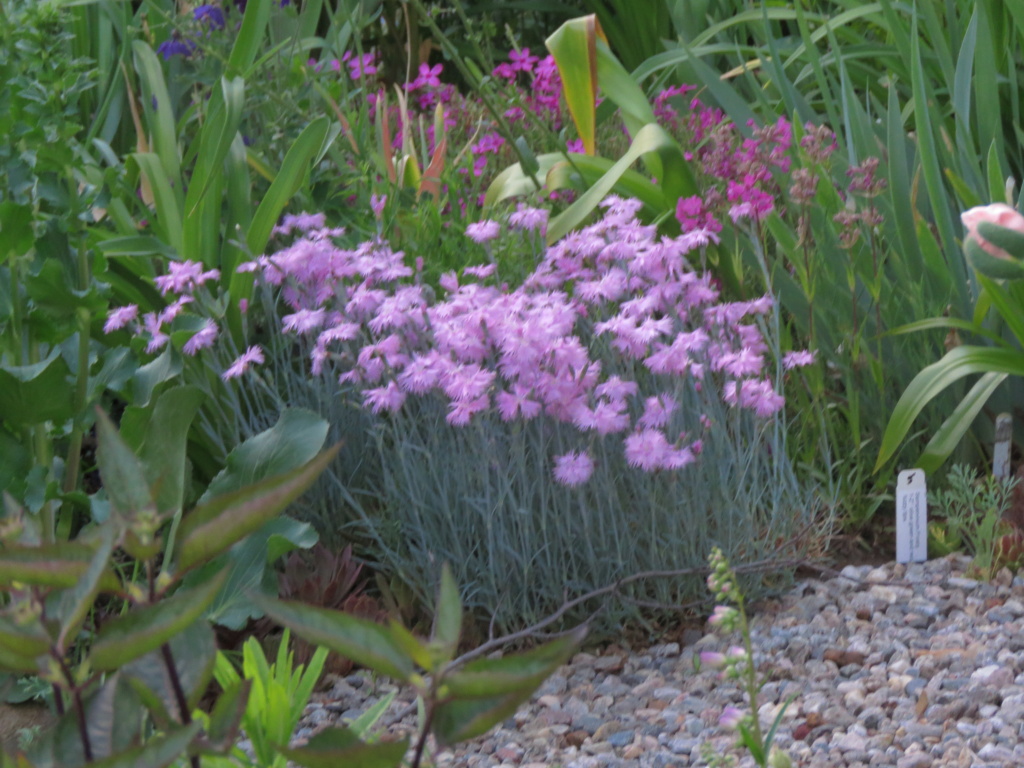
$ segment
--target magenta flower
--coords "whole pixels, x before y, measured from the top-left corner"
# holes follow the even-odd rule
[[[648,471],[663,468],[673,452],[673,448],[668,442],[663,432],[655,429],[645,429],[632,434],[625,439],[625,455],[628,463],[632,466]]]
[[[586,483],[592,475],[594,467],[593,462],[587,452],[577,452],[573,451],[554,458],[555,464],[553,475],[558,482],[569,487],[575,487]]]
[[[126,326],[138,318],[138,306],[134,304],[119,307],[110,311],[108,318],[104,325],[103,330],[106,335]]]
[[[387,201],[387,195],[381,195],[371,194],[371,208],[376,218],[380,219],[384,211]]]
[[[193,356],[202,349],[211,347],[217,336],[217,327],[213,320],[206,319],[203,326],[184,344],[182,350],[186,355]]]
[[[230,379],[239,377],[246,373],[252,365],[261,364],[265,362],[263,351],[259,346],[250,346],[240,357],[236,359],[226,371],[222,374],[222,378],[226,381]]]
[[[805,350],[784,353],[783,359],[783,366],[786,371],[791,370],[795,368],[810,365],[814,363],[816,355],[813,351]]]
[[[370,407],[373,413],[379,414],[384,411],[391,412],[397,412],[405,402],[407,396],[405,392],[401,391],[396,383],[392,381],[385,386],[364,391],[363,396],[365,406]]]
[[[500,226],[497,221],[487,220],[469,224],[466,228],[466,234],[471,240],[482,244],[494,239],[500,234]]]
[[[517,211],[509,216],[509,225],[515,229],[526,231],[535,231],[543,234],[546,232],[546,228],[548,217],[548,211],[541,209],[531,208],[520,203],[517,207]]]

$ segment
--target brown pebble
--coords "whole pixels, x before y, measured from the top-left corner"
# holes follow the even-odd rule
[[[572,747],[580,747],[591,736],[584,730],[576,730],[566,733],[563,739],[566,745]]]
[[[830,648],[823,653],[823,661],[831,661],[837,664],[839,668],[852,664],[863,665],[866,657],[864,653],[841,649]]]

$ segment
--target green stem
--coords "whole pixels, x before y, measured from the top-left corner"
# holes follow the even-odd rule
[[[78,487],[84,429],[83,424],[88,396],[90,327],[91,315],[87,307],[80,307],[75,311],[78,330],[78,367],[76,375],[73,409],[73,423],[65,463],[65,474],[62,488],[65,493],[70,493]],[[82,203],[73,174],[69,173],[67,181],[69,194],[73,209],[74,234],[78,240],[77,246],[78,290],[84,294],[90,288],[91,272],[81,217]],[[71,504],[66,500],[61,506],[60,518],[66,521],[70,530]]]
[[[740,621],[740,627],[747,659],[744,671],[745,685],[751,710],[751,729],[755,742],[761,746],[766,761],[767,753],[759,720],[757,694],[759,689],[754,659],[750,629],[745,608],[745,602],[741,593],[737,598],[737,604]],[[761,765],[766,765],[762,760]]]

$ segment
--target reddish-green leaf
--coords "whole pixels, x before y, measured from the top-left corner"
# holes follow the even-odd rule
[[[233,493],[226,494],[198,507],[184,517],[178,532],[180,543],[177,553],[177,569],[183,571],[208,561],[259,528],[279,513],[306,490],[335,457],[340,446],[335,445],[307,464],[292,472],[265,480]]]
[[[479,736],[515,712],[516,708],[532,694],[539,685],[575,652],[586,633],[586,628],[580,627],[564,637],[528,652],[495,660],[481,660],[468,664],[463,668],[443,678],[442,687],[448,689],[448,698],[436,707],[432,730],[442,743],[450,744]]]
[[[90,661],[93,668],[99,671],[107,671],[120,668],[130,661],[155,650],[202,616],[224,583],[225,574],[221,572],[206,583],[192,590],[180,590],[169,598],[145,607],[135,610],[104,625],[90,653]]]
[[[145,745],[133,748],[101,760],[89,764],[90,768],[165,768],[173,763],[183,755],[199,731],[201,724],[197,721],[166,734],[149,739]]]
[[[341,765],[347,768],[392,768],[400,764],[408,748],[408,740],[370,745],[362,742],[347,728],[329,728],[312,737],[305,747],[294,749],[280,749],[279,751],[291,761],[308,768],[336,768]]]
[[[460,698],[489,697],[536,687],[562,664],[566,662],[579,647],[586,634],[586,628],[581,626],[564,636],[531,650],[497,659],[482,659],[474,661],[445,676],[444,682],[453,697]]]
[[[0,548],[0,585],[9,586],[16,582],[28,585],[62,588],[72,587],[81,579],[88,569],[94,553],[92,547],[76,542],[59,542],[52,544],[35,547],[11,546]]]
[[[256,605],[275,621],[288,627],[311,644],[327,648],[361,665],[400,681],[407,681],[414,669],[413,661],[400,644],[385,627],[364,619],[360,619],[340,611],[318,608],[299,603],[276,600],[254,593],[250,597]]]

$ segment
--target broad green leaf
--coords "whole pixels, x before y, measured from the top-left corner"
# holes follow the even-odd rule
[[[681,153],[679,146],[667,132],[656,124],[649,124],[640,130],[635,137],[629,149],[603,176],[564,211],[549,223],[547,233],[548,245],[556,242],[582,223],[611,191],[619,179],[632,164],[643,155],[650,152]]]
[[[12,255],[20,255],[26,253],[32,248],[35,238],[32,226],[33,220],[33,211],[30,205],[19,205],[9,199],[0,204],[0,263],[4,262]]]
[[[142,463],[120,434],[111,420],[97,407],[97,421],[98,443],[97,461],[106,492],[114,511],[125,519],[145,511],[156,511],[156,506],[154,502]]]
[[[449,566],[446,562],[442,568],[441,576],[435,612],[433,631],[431,641],[436,644],[446,660],[452,659],[457,651],[461,634],[462,620],[462,607],[458,588]]]
[[[883,335],[898,335],[929,330],[937,330],[958,329],[982,336],[990,340],[995,344],[1010,347],[1009,343],[1003,339],[997,334],[970,321],[952,317],[941,317],[937,318],[931,318],[902,325],[888,331]]]
[[[994,140],[989,149],[987,161],[987,172],[989,199],[996,201],[1002,200],[1006,198],[1005,202],[1012,205],[1013,204],[1012,195],[1007,195],[1006,182],[1005,177],[1001,167],[996,144]]]
[[[182,372],[183,365],[181,356],[169,347],[163,353],[149,363],[141,366],[132,378],[130,396],[132,405],[142,407],[147,406],[160,384],[178,376]]]
[[[238,32],[228,60],[228,72],[232,75],[247,75],[250,68],[264,43],[264,36],[270,16],[273,0],[252,0],[246,5],[241,26]]]
[[[959,346],[947,353],[941,360],[926,367],[911,382],[897,403],[884,433],[875,467],[875,472],[890,459],[908,433],[915,419],[929,402],[953,383],[966,376],[977,373],[1000,373],[1018,376],[1024,375],[1024,353],[1010,349],[997,349],[969,346]]]
[[[915,16],[912,25],[910,57],[911,61],[914,121],[919,147],[920,166],[943,248],[951,256],[957,253],[955,230],[949,208],[949,202],[943,186],[939,160],[940,156],[933,131],[933,126],[939,124],[932,115],[930,104],[934,103],[924,72],[917,28],[917,21]],[[966,305],[967,283],[962,264],[950,259],[956,276],[953,283],[957,290],[961,304]]]
[[[233,449],[228,456],[224,469],[216,475],[198,503],[203,504],[220,495],[239,490],[262,480],[294,470],[314,459],[321,449],[327,436],[328,424],[325,419],[311,411],[299,408],[286,408],[274,426],[246,440]]]
[[[69,379],[69,370],[58,349],[54,348],[45,359],[32,365],[20,366],[7,365],[0,367],[0,418],[9,424],[18,426],[43,423],[49,421],[61,423],[73,416],[73,395]]]
[[[160,233],[180,259],[184,253],[182,230],[182,216],[181,207],[171,182],[158,157],[151,153],[135,153],[130,156],[145,176],[152,189],[157,213],[155,224]]]
[[[298,191],[314,157],[320,152],[328,133],[330,122],[326,117],[320,117],[308,124],[289,149],[275,178],[253,216],[253,222],[246,239],[250,252],[254,254],[261,254],[265,248],[273,227],[288,201]]]
[[[261,527],[270,519],[278,514],[309,487],[336,456],[339,446],[335,445],[302,467],[287,474],[271,478],[234,492],[217,497],[198,507],[184,517],[178,531],[180,544],[176,553],[176,564],[179,571],[184,571],[211,559]]]
[[[595,14],[565,21],[544,43],[554,58],[558,67],[567,106],[588,155],[594,155],[596,151],[596,106],[598,82],[596,40],[599,36],[607,42]]]
[[[277,575],[273,565],[280,556],[298,548],[310,548],[318,541],[318,534],[309,524],[286,517],[278,517],[268,521],[259,529],[221,555],[186,575],[182,583],[187,588],[200,584],[212,574],[223,569],[227,575],[224,585],[208,609],[206,616],[207,620],[233,630],[242,630],[251,619],[261,618],[262,614],[245,595],[252,590],[272,595],[277,595]]]
[[[991,303],[1014,335],[1018,343],[1024,344],[1024,314],[1021,310],[1021,303],[1008,293],[1003,284],[991,280],[982,274],[977,274],[978,282],[983,290],[978,302],[979,308],[986,300]]]
[[[929,441],[917,462],[918,467],[928,473],[935,472],[953,451],[991,396],[1007,377],[1006,373],[988,373],[980,377],[950,415],[944,422]]]
[[[136,39],[132,44],[135,66],[142,84],[142,108],[147,117],[147,127],[152,138],[153,150],[164,170],[163,178],[179,185],[178,194],[182,192],[180,188],[181,170],[181,161],[178,145],[171,99],[164,79],[162,67],[157,56],[150,46],[143,41]]]
[[[146,479],[150,487],[156,489],[156,508],[161,513],[174,513],[182,508],[186,477],[188,431],[196,414],[206,398],[199,388],[189,385],[183,385],[165,390],[160,394],[152,408],[147,410],[148,419],[141,425],[135,420],[127,421],[128,410],[122,424],[122,434],[127,442],[134,448],[142,464]],[[142,429],[128,429],[129,424],[138,424]]]
[[[110,258],[128,256],[156,256],[170,257],[175,254],[163,241],[156,237],[140,235],[119,237],[103,240],[97,244],[97,248],[105,256]]]
[[[217,652],[214,629],[204,621],[195,621],[168,641],[180,685],[190,709],[195,707],[207,689],[213,670]],[[122,666],[122,673],[133,685],[147,708],[164,724],[171,721],[180,722],[177,699],[167,666],[162,651],[158,648]]]
[[[167,599],[134,610],[105,624],[98,635],[89,655],[91,666],[98,671],[106,671],[120,668],[129,662],[157,649],[202,616],[223,584],[224,578],[223,574],[212,578],[205,584],[191,590],[180,590]]]
[[[401,763],[408,748],[408,739],[394,742],[369,745],[361,742],[349,729],[335,727],[326,729],[311,738],[304,748],[278,750],[289,760],[307,768],[336,768],[341,765],[347,768],[393,768]]]
[[[635,137],[636,133],[644,126],[657,121],[653,110],[643,90],[634,78],[623,66],[602,38],[596,41],[596,51],[598,83],[602,93],[619,108],[624,123],[631,137]]]
[[[252,593],[251,598],[266,614],[279,623],[288,627],[309,643],[327,648],[361,665],[400,681],[407,681],[413,670],[413,662],[386,628],[370,621],[352,616],[343,612],[314,607],[295,602],[282,601]]]

